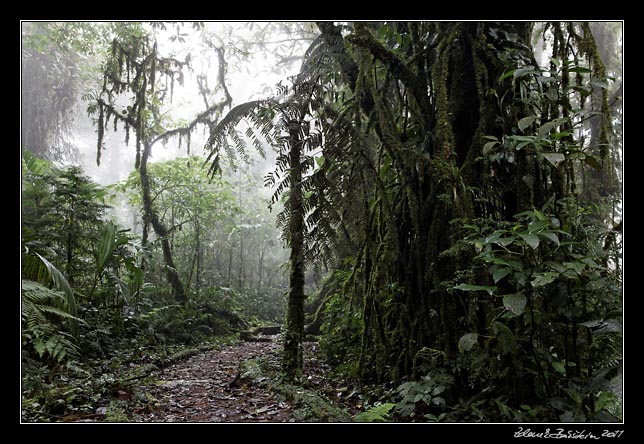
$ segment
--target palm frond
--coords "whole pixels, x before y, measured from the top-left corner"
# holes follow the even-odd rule
[[[63,273],[58,270],[54,265],[38,253],[34,253],[42,262],[45,266],[55,287],[56,288],[64,293],[66,307],[70,312],[70,313],[75,315],[77,311],[76,302],[74,292]]]

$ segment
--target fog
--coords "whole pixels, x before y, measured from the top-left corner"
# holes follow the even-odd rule
[[[204,31],[213,45],[223,46],[227,60],[226,84],[235,106],[249,101],[267,97],[274,93],[276,84],[299,71],[298,57],[304,54],[309,40],[292,41],[287,54],[281,54],[265,50],[266,44],[249,40],[258,37],[258,27],[271,26],[260,38],[285,43],[289,38],[279,26],[289,27],[293,24],[233,22],[206,22]],[[109,185],[125,179],[134,170],[135,154],[134,143],[125,144],[124,133],[120,128],[115,132],[105,131],[105,149],[101,155],[101,166],[96,164],[96,128],[85,111],[87,103],[80,101],[75,108],[72,130],[72,140],[78,151],[78,159],[68,159],[64,163],[81,165],[88,176],[100,185]],[[186,74],[183,85],[175,83],[172,102],[166,104],[169,121],[189,121],[204,110],[204,103],[199,95],[196,76],[200,74],[206,76],[210,84],[214,84],[218,71],[214,53],[203,41],[204,37],[195,32],[186,24],[179,29],[188,34],[183,42],[171,41],[173,26],[158,33],[159,51],[166,56],[182,60],[190,53],[193,71]],[[158,143],[152,148],[151,162],[159,162],[189,155],[208,155],[202,148],[208,136],[205,126],[197,129],[191,137],[190,152],[185,141],[180,148],[178,139],[169,140],[167,144]],[[239,165],[243,169],[257,178],[257,185],[261,193],[270,193],[263,186],[263,176],[273,168],[275,152],[266,145],[266,159],[262,158],[256,151],[250,150],[251,165]],[[223,175],[227,176],[236,175],[224,161]]]

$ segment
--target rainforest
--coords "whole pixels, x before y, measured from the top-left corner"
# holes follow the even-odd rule
[[[20,273],[20,423],[302,423],[623,423],[623,22],[440,21],[72,22],[21,21]]]

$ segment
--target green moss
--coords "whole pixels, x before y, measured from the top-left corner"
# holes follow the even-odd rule
[[[293,405],[293,414],[296,420],[302,422],[351,422],[351,416],[348,412],[334,405],[325,398],[316,392],[295,384],[286,383],[278,377],[267,360],[260,358],[243,361],[240,365],[240,377],[247,379],[258,385],[282,396],[286,400]]]

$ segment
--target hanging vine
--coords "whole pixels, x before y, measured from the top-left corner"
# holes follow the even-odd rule
[[[87,109],[90,115],[98,112],[97,162],[100,166],[101,151],[104,147],[105,130],[111,118],[116,132],[119,122],[125,130],[127,144],[130,130],[134,131],[136,139],[135,168],[139,171],[143,206],[143,241],[147,243],[150,224],[161,242],[165,264],[165,271],[177,301],[186,300],[185,291],[175,266],[167,230],[156,213],[150,193],[150,182],[147,166],[153,146],[158,142],[166,143],[174,137],[186,138],[190,147],[190,134],[200,125],[210,127],[232,99],[225,84],[220,85],[224,93],[224,98],[208,107],[194,118],[189,124],[170,129],[165,128],[160,107],[168,90],[172,99],[175,81],[184,83],[184,70],[190,70],[190,56],[183,61],[160,55],[152,33],[147,33],[140,24],[121,23],[115,29],[116,36],[112,41],[111,47],[104,69],[103,87],[100,93],[85,97],[91,102]],[[223,48],[215,49],[220,69],[225,68]],[[125,107],[119,105],[119,99],[128,93],[131,104]],[[219,80],[224,80],[224,72],[219,72]],[[158,89],[159,82],[164,82],[164,89]],[[208,105],[208,99],[204,95],[204,99]]]

